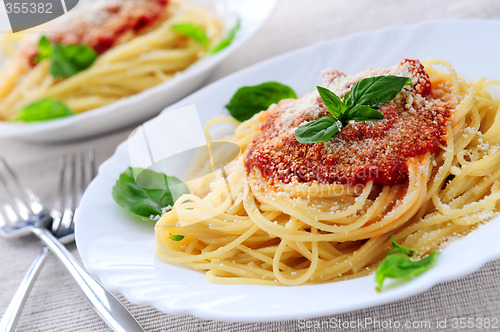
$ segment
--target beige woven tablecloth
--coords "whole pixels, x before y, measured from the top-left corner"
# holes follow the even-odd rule
[[[224,62],[211,77],[211,81],[267,58],[320,41],[344,36],[358,32],[430,20],[457,18],[477,18],[500,19],[500,0],[285,0],[281,0],[269,20],[258,33]],[[179,316],[164,314],[151,307],[134,305],[119,297],[147,331],[285,331],[313,329],[314,324],[323,323],[323,330],[333,328],[335,324],[325,324],[325,321],[346,321],[351,322],[368,317],[381,322],[397,321],[402,322],[431,322],[434,330],[437,322],[447,320],[449,330],[453,318],[500,318],[500,261],[494,261],[481,268],[478,272],[461,279],[436,286],[424,293],[393,303],[363,310],[305,321],[293,321],[266,323],[232,323],[203,320],[187,315]],[[51,256],[41,274],[27,302],[18,326],[18,331],[109,331],[107,327],[93,311],[63,267]],[[56,190],[58,158],[61,153],[86,151],[90,147],[95,147],[98,161],[102,162],[110,156],[118,144],[127,137],[132,128],[107,135],[71,143],[52,145],[35,145],[12,140],[0,140],[0,154],[12,163],[25,182],[50,206]],[[24,273],[38,252],[40,245],[29,236],[21,240],[9,241],[0,238],[0,313],[3,313]],[[491,32],[491,42],[499,42],[500,31]],[[353,325],[346,330],[364,329],[362,325]],[[473,42],[464,40],[464,47]],[[334,293],[330,300],[336,301]],[[78,254],[73,245],[72,252]]]

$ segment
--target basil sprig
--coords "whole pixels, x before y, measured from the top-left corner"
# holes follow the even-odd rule
[[[38,55],[34,60],[36,64],[46,59],[50,60],[50,72],[53,77],[60,78],[67,78],[90,67],[94,63],[97,58],[97,54],[91,47],[82,44],[76,45],[65,45],[58,43],[52,45],[50,41],[46,36],[42,36],[38,44]]]
[[[130,166],[126,171],[122,173],[114,186],[112,190],[112,196],[116,203],[122,207],[125,211],[138,218],[147,221],[152,221],[151,216],[157,216],[162,214],[162,209],[168,206],[173,206],[175,202],[181,195],[190,193],[187,187],[182,181],[175,177],[170,176],[147,169],[142,169],[138,168],[132,169]]]
[[[209,49],[208,52],[209,55],[213,55],[224,49],[230,45],[235,37],[240,28],[240,21],[239,18],[236,24],[229,32],[228,35],[224,38],[218,43],[210,49],[210,40],[206,34],[205,30],[201,26],[191,23],[177,23],[170,26],[171,29],[177,33],[188,37],[192,39],[201,45],[206,49]]]
[[[229,103],[225,106],[231,115],[237,120],[241,122],[248,120],[255,114],[263,110],[265,110],[271,105],[277,103],[281,100],[290,98],[294,99],[298,98],[295,92],[291,87],[278,82],[267,82],[252,86],[245,86],[238,89],[231,99]]]
[[[387,253],[386,258],[382,261],[377,270],[375,280],[377,284],[377,289],[379,292],[382,288],[383,283],[386,278],[399,279],[404,280],[418,275],[426,271],[435,265],[437,256],[439,255],[439,251],[434,252],[424,258],[417,260],[413,260],[410,258],[418,253],[417,250],[404,247],[397,243],[394,234],[392,240],[393,249]]]
[[[75,115],[76,113],[69,108],[66,104],[59,100],[55,98],[43,98],[25,106],[21,109],[18,115],[11,121],[20,122],[36,122],[50,120]]]
[[[295,136],[298,142],[306,144],[313,143],[327,142],[351,121],[362,122],[379,120],[384,119],[384,115],[379,111],[374,109],[392,100],[402,89],[407,84],[411,84],[411,79],[406,77],[392,76],[377,76],[363,79],[355,84],[342,100],[330,90],[320,86],[316,87],[327,109],[333,116],[334,120],[324,120],[329,116],[318,119],[305,124],[297,128],[295,132]],[[330,127],[326,127],[326,123],[330,123]]]

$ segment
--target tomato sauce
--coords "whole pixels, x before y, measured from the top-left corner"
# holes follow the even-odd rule
[[[84,44],[94,49],[98,54],[102,54],[117,44],[122,37],[129,33],[135,34],[139,33],[144,29],[153,25],[163,17],[168,0],[110,0],[104,1],[100,0],[95,6],[91,5],[83,10],[71,12],[62,17],[61,20],[50,27],[46,35],[51,41],[69,45]],[[25,47],[23,51],[29,62],[33,65],[35,64],[33,60],[38,54],[37,45],[38,39]]]
[[[364,184],[369,181],[382,185],[390,185],[405,182],[408,177],[407,163],[409,158],[438,151],[445,142],[452,109],[456,106],[455,100],[441,100],[433,96],[429,77],[419,60],[407,60],[399,64],[408,66],[413,85],[407,86],[394,100],[378,109],[386,116],[383,120],[359,123],[351,122],[340,131],[336,136],[326,143],[302,144],[295,139],[294,130],[306,121],[312,121],[307,112],[296,117],[291,130],[282,130],[282,121],[288,109],[300,101],[288,100],[281,101],[276,107],[269,110],[261,128],[261,133],[250,145],[245,156],[245,163],[248,171],[256,168],[267,178],[272,181],[277,180],[287,183],[296,182],[302,183],[317,182],[323,184]],[[318,107],[323,109],[316,118],[330,115],[319,97],[311,107]]]

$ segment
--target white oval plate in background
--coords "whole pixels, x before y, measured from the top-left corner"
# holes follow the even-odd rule
[[[496,245],[500,232],[500,220],[491,221],[465,237],[452,243],[442,252],[435,267],[407,283],[377,294],[373,275],[341,282],[290,287],[225,284],[218,284],[207,281],[202,273],[162,262],[154,256],[155,241],[153,228],[134,219],[113,202],[111,190],[119,175],[129,164],[127,142],[119,146],[115,154],[100,167],[98,176],[91,184],[82,199],[76,225],[76,239],[79,251],[86,267],[98,276],[106,287],[120,292],[133,303],[153,306],[164,312],[175,314],[187,313],[208,319],[236,321],[266,321],[304,318],[344,312],[390,302],[427,290],[438,283],[457,278],[476,270],[486,262],[500,257],[500,246]],[[467,20],[461,21],[433,22],[366,33],[318,44],[271,59],[229,76],[210,85],[170,107],[166,111],[196,103],[203,124],[213,117],[228,114],[223,108],[238,87],[270,81],[279,81],[291,86],[301,95],[312,90],[320,81],[321,69],[338,68],[347,73],[354,73],[364,68],[392,66],[406,57],[424,59],[441,58],[449,60],[459,73],[470,79],[481,78],[500,79],[500,68],[497,64],[500,45],[491,41],[500,28],[500,21]],[[466,45],[481,45],[481,47],[466,47]]]
[[[235,50],[254,34],[267,19],[275,7],[276,0],[240,0],[236,1],[228,0],[187,0],[205,7],[215,13],[223,22],[227,32],[240,18],[240,29],[232,43],[227,48],[212,56],[206,56],[172,78],[152,88],[105,106],[66,118],[34,123],[15,123],[0,121],[0,138],[14,137],[24,140],[42,142],[54,142],[78,139],[104,133],[146,120],[156,115],[165,107],[192,92],[204,82],[219,63]]]

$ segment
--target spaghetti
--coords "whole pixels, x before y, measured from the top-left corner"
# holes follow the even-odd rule
[[[171,30],[172,23],[192,23],[204,29],[211,43],[220,39],[222,30],[221,24],[212,13],[201,7],[183,1],[151,0],[102,0],[91,3],[90,9],[86,7],[65,15],[48,28],[47,34],[51,41],[69,45],[76,44],[84,44],[94,49],[100,56],[90,68],[65,79],[54,78],[50,74],[49,61],[43,61],[35,65],[33,60],[37,54],[36,45],[42,33],[13,34],[4,39],[3,50],[7,57],[1,70],[2,76],[0,83],[0,120],[14,119],[21,108],[37,100],[48,97],[55,98],[63,102],[77,114],[105,105],[155,86],[173,77],[176,73],[185,69],[206,54],[206,49],[195,41]]]
[[[416,60],[406,60],[391,69],[370,69],[350,77],[336,71],[324,72],[324,84],[340,96],[344,95],[354,83],[365,77],[394,74],[410,77],[414,85],[406,87],[394,100],[380,108],[386,119],[368,123],[351,123],[329,142],[306,145],[296,144],[291,137],[298,126],[327,113],[315,92],[296,100],[284,100],[238,126],[234,135],[227,140],[241,146],[242,154],[224,169],[227,178],[219,171],[189,183],[192,194],[181,196],[171,211],[165,214],[156,225],[157,255],[166,262],[182,264],[205,273],[207,278],[214,282],[284,285],[296,285],[337,281],[366,275],[374,271],[391,247],[391,236],[395,234],[397,241],[404,246],[417,249],[421,255],[427,255],[454,238],[464,235],[498,215],[500,203],[500,171],[497,166],[500,161],[500,100],[492,98],[490,89],[500,82],[481,80],[469,82],[457,75],[449,63],[440,60],[426,61],[425,68]],[[184,239],[177,242],[169,238],[170,233],[185,235]]]

